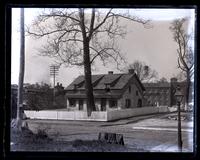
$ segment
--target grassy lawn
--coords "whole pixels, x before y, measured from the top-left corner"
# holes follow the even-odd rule
[[[138,150],[134,149],[126,148],[128,147],[116,144],[110,144],[103,142],[102,142],[95,140],[79,140],[79,139],[72,141],[55,141],[47,136],[45,132],[40,130],[37,134],[33,134],[30,130],[24,128],[21,132],[12,127],[11,132],[11,140],[12,144],[11,147],[11,151],[37,151],[42,152],[40,151],[70,152],[138,152]]]

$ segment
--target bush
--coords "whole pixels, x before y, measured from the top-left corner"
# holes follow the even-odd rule
[[[17,114],[17,88],[16,88],[12,86],[11,91],[11,112],[12,110],[11,118],[16,118]]]
[[[64,90],[57,90],[55,98],[55,104],[53,104],[53,89],[49,87],[51,86],[45,85],[41,86],[37,84],[36,86],[31,85],[31,86],[26,87],[25,96],[24,100],[25,99],[27,103],[27,105],[25,109],[30,110],[39,110],[50,109],[54,109],[65,108],[66,103]]]
[[[45,130],[39,129],[37,133],[36,135],[35,133],[36,138],[43,139],[48,138],[48,136]]]

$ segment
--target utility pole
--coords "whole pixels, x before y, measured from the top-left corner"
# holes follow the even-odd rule
[[[19,76],[18,87],[18,91],[17,108],[17,128],[20,129],[21,129],[21,124],[23,116],[23,89],[24,75],[25,59],[25,43],[24,26],[24,8],[21,8],[20,15],[20,61]]]
[[[50,76],[53,76],[53,104],[55,107],[55,88],[56,78],[57,74],[58,76],[59,66],[55,65],[51,65],[50,68]]]

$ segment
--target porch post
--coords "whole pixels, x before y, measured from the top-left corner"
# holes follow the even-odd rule
[[[87,111],[87,104],[85,98],[83,101],[83,111]]]
[[[75,110],[79,110],[79,100],[77,98],[75,103],[76,105],[75,109],[76,108]]]
[[[66,108],[70,107],[69,106],[69,99],[67,97],[67,101],[66,106],[67,104]]]

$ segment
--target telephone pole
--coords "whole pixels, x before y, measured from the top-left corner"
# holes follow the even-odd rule
[[[25,43],[24,26],[24,8],[21,8],[20,13],[20,61],[19,76],[18,87],[18,91],[17,108],[17,126],[20,130],[21,126],[21,122],[23,117],[23,89],[24,75],[25,59]]]
[[[53,105],[55,105],[55,88],[56,76],[58,75],[59,67],[60,66],[55,65],[51,65],[50,68],[50,76],[53,76]]]

